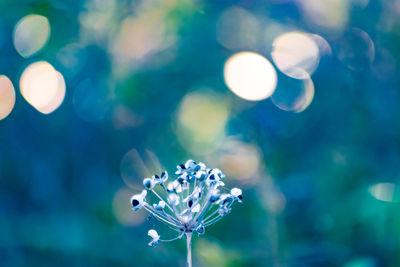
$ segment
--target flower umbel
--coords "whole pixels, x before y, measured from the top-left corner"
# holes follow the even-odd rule
[[[188,249],[190,249],[190,245],[192,233],[196,232],[200,235],[205,234],[205,228],[217,222],[230,213],[232,204],[236,201],[241,202],[243,198],[241,189],[237,188],[232,188],[229,193],[219,193],[227,190],[222,190],[225,185],[223,181],[225,175],[218,169],[208,169],[204,163],[197,163],[193,160],[189,160],[184,164],[179,164],[175,173],[178,177],[167,184],[168,174],[165,170],[160,176],[155,175],[151,178],[146,178],[142,181],[145,188],[140,194],[134,195],[131,199],[133,210],[146,209],[151,215],[177,232],[178,234],[175,238],[168,240],[162,240],[158,234],[154,229],[149,230],[148,234],[152,239],[149,246],[157,246],[159,242],[176,240],[186,235],[188,242]],[[147,190],[152,193],[158,198],[156,203],[151,204],[147,203],[146,198]],[[189,251],[188,252],[188,262],[189,260]]]

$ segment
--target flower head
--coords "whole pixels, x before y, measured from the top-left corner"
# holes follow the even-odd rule
[[[171,228],[178,232],[178,236],[170,240],[161,240],[157,232],[152,229],[148,231],[148,235],[153,238],[149,246],[157,246],[160,241],[171,241],[180,238],[186,233],[196,232],[200,235],[205,233],[205,228],[217,222],[231,212],[231,206],[235,201],[242,202],[242,191],[238,188],[232,188],[229,193],[220,193],[220,189],[226,185],[223,181],[225,176],[220,169],[208,169],[204,163],[197,163],[192,160],[188,160],[183,164],[179,164],[175,173],[178,176],[167,184],[165,184],[169,177],[166,171],[162,172],[160,176],[154,175],[150,178],[145,178],[142,183],[146,189],[131,198],[133,210],[137,210],[143,207],[156,219],[166,224]],[[159,200],[151,205],[146,202],[146,198],[147,190],[153,193]]]

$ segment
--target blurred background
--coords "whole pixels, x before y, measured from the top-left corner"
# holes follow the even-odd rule
[[[156,248],[148,247],[147,229],[160,226],[154,220],[146,221],[146,212],[131,212],[130,196],[142,190],[142,179],[165,169],[172,175],[177,164],[190,158],[224,170],[228,187],[241,187],[244,191],[244,203],[236,205],[228,217],[207,229],[207,235],[194,239],[194,266],[342,266],[351,267],[400,266],[400,199],[399,168],[400,164],[399,113],[400,1],[368,0],[266,0],[262,1],[140,0],[96,0],[74,1],[46,0],[1,0],[0,6],[0,122],[0,266],[185,266],[185,240],[162,244]],[[171,233],[161,230],[160,234],[167,238]]]

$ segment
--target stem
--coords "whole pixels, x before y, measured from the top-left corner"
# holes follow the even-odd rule
[[[187,247],[187,267],[192,267],[192,263],[191,248],[191,243],[192,233],[190,232],[191,233],[186,233]]]
[[[168,221],[168,219],[164,217],[152,208],[149,204],[145,203],[145,205],[143,207],[149,212],[157,218],[162,221],[175,227],[179,228],[180,227],[176,224],[172,222]]]
[[[164,199],[155,192],[154,189],[151,189],[152,192],[161,200],[165,202],[166,206],[172,211],[170,212],[175,212],[173,210],[168,203],[168,199],[167,201],[164,201]]]

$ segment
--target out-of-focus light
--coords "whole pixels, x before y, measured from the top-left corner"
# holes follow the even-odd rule
[[[379,266],[378,262],[379,262],[378,260],[372,257],[361,257],[363,258],[359,258],[353,259],[343,265],[343,267],[374,267]]]
[[[238,50],[243,49],[247,50],[251,49],[252,50],[257,48],[258,44],[258,39],[260,36],[261,27],[256,17],[249,12],[242,8],[238,7],[230,7],[224,11],[220,17],[217,22],[216,28],[217,38],[218,42],[225,47],[232,50]]]
[[[20,89],[23,96],[32,106],[40,112],[45,114],[49,114],[59,107],[63,101],[66,89],[65,82],[62,74],[55,70],[52,65],[45,61],[41,61],[29,65],[24,71],[20,80]]]
[[[277,82],[277,75],[275,70],[271,63],[264,57],[256,53],[250,52],[240,52],[229,58],[225,64],[224,69],[224,75],[225,83],[232,92],[244,99],[252,101],[262,100],[272,95],[275,89]]]
[[[195,92],[187,94],[181,102],[178,112],[178,123],[177,132],[179,139],[186,148],[196,155],[209,152],[213,149],[215,149],[215,143],[219,138],[224,136],[225,130],[225,125],[228,118],[229,109],[227,104],[222,96],[205,90],[203,93]]]
[[[375,56],[375,47],[373,42],[369,35],[364,31],[358,28],[351,28],[345,32],[341,38],[335,42],[338,59],[350,69],[353,70],[361,70],[371,65],[374,60]]]
[[[326,55],[332,55],[332,49],[330,45],[326,39],[321,36],[317,34],[309,34],[308,37],[312,38],[315,43],[318,47],[319,49],[319,53],[320,57]]]
[[[80,44],[72,43],[73,44],[68,44],[68,45],[59,50],[56,56],[57,60],[58,63],[63,66],[65,70],[64,74],[67,76],[73,76],[81,71],[81,70],[86,63],[87,65],[87,54]]]
[[[258,172],[260,167],[260,154],[259,150],[255,145],[243,143],[238,141],[231,141],[226,143],[222,146],[218,161],[220,162],[221,168],[225,174],[232,178],[244,181],[254,178]]]
[[[11,112],[15,104],[15,91],[12,83],[8,77],[4,75],[1,75],[0,78],[0,120],[1,120],[7,117]]]
[[[113,45],[113,51],[115,58],[118,62],[140,61],[150,55],[156,53],[169,47],[174,44],[176,36],[167,30],[167,24],[165,23],[165,19],[160,12],[150,11],[149,12],[145,12],[138,17],[127,17],[122,23],[118,38]]]
[[[210,240],[206,238],[202,238],[198,240],[196,247],[196,255],[198,255],[202,262],[204,262],[206,266],[228,266],[229,264],[228,258],[221,255],[227,255],[228,251],[226,251],[222,245],[218,242],[214,240]]]
[[[375,198],[382,201],[389,202],[400,202],[400,191],[397,185],[396,185],[392,183],[376,183],[378,184],[371,185],[368,189],[369,193]]]
[[[304,111],[311,103],[314,97],[314,85],[311,79],[306,72],[301,69],[297,69],[291,73],[298,73],[298,76],[305,77],[302,79],[294,79],[290,77],[281,77],[279,80],[278,87],[272,96],[271,99],[275,106],[285,111],[291,111],[297,113]]]
[[[108,99],[106,93],[108,92],[103,92],[103,88],[97,83],[90,79],[85,79],[79,83],[75,89],[72,100],[73,106],[76,113],[79,117],[85,121],[90,122],[98,122],[102,120],[105,116],[108,107],[107,103]]]
[[[326,0],[322,1],[308,0],[302,0],[298,2],[302,8],[304,14],[304,18],[313,24],[318,26],[323,27],[334,29],[340,29],[344,27],[348,21],[349,13],[349,6],[351,1],[345,0]]]
[[[50,26],[49,22],[47,18],[40,15],[33,14],[23,17],[16,25],[14,31],[13,39],[14,45],[16,49],[20,55],[26,58],[31,56],[43,48],[49,39],[50,33]]]
[[[143,122],[143,118],[142,118],[134,113],[130,108],[124,105],[118,105],[114,107],[113,112],[113,124],[116,129],[122,129],[131,128],[139,126]]]
[[[298,32],[289,32],[291,33],[286,33],[276,38],[273,43],[273,49],[271,55],[274,62],[278,69],[287,75],[294,78],[301,79],[306,77],[300,75],[304,72],[292,71],[295,69],[302,69],[310,75],[314,72],[318,65],[320,56],[319,55],[319,48],[312,38],[306,34]]]
[[[112,205],[113,207],[113,212],[115,217],[121,225],[129,226],[133,226],[138,225],[144,222],[147,214],[144,209],[133,212],[131,204],[130,199],[134,192],[126,188],[122,188],[116,192],[114,196]]]
[[[156,156],[152,151],[146,149],[145,153],[141,155],[139,153],[136,149],[132,149],[127,152],[121,160],[120,169],[121,176],[126,185],[133,189],[138,190],[143,188],[142,182],[145,177],[149,177],[156,173],[160,173],[162,168],[158,158]]]

